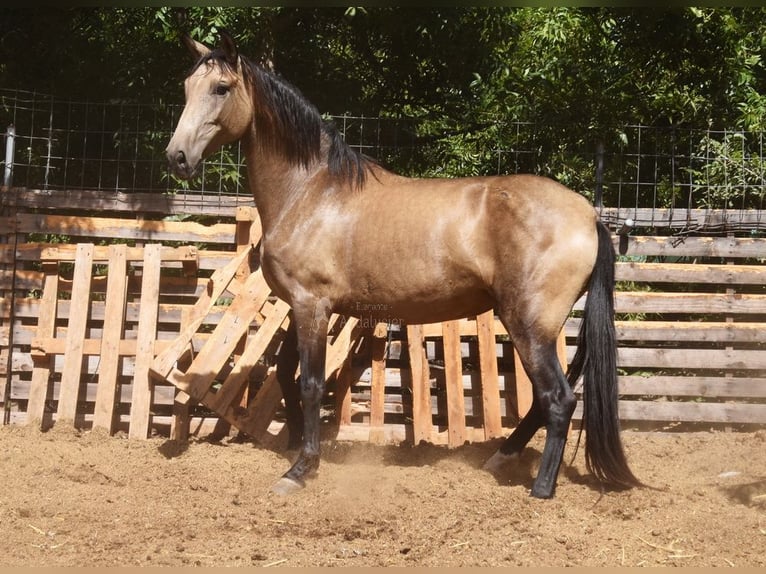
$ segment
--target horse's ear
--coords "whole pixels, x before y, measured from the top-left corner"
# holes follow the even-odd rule
[[[226,30],[220,29],[221,44],[220,47],[224,54],[228,63],[232,66],[236,68],[238,60],[238,50],[234,39]]]
[[[181,37],[182,42],[187,48],[194,57],[196,59],[198,59],[209,54],[211,51],[208,47],[201,43],[195,40],[188,34],[184,32]]]

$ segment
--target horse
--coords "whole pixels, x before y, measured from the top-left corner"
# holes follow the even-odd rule
[[[166,150],[170,170],[181,178],[193,178],[203,159],[226,144],[239,140],[246,156],[248,181],[263,226],[260,254],[263,274],[273,293],[290,305],[294,327],[286,336],[277,369],[288,410],[288,429],[301,446],[296,461],[271,489],[282,496],[300,490],[318,471],[320,460],[320,406],[325,384],[325,359],[329,317],[334,313],[377,321],[422,324],[472,317],[493,309],[509,334],[533,386],[532,407],[484,467],[494,474],[519,455],[539,428],[545,427],[546,436],[539,467],[530,492],[532,497],[553,498],[576,398],[572,387],[583,377],[586,468],[603,484],[622,489],[641,485],[629,467],[621,441],[617,401],[616,334],[614,323],[614,251],[609,230],[598,220],[597,212],[585,197],[546,177],[524,174],[455,178],[415,178],[400,176],[348,146],[339,132],[293,84],[239,53],[234,37],[223,30],[218,47],[211,48],[183,34],[183,41],[196,61],[184,81],[185,105]],[[556,340],[576,300],[588,292],[575,355],[566,375],[557,359]],[[299,383],[293,376],[299,363]]]

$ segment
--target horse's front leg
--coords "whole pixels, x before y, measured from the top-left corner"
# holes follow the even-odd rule
[[[300,395],[303,413],[303,440],[299,456],[291,468],[275,485],[272,490],[279,494],[286,495],[303,488],[308,477],[315,473],[319,466],[320,446],[320,407],[325,388],[325,364],[329,309],[320,303],[310,306],[310,313],[300,308],[294,308],[294,319],[296,323],[297,341],[300,365]]]
[[[300,399],[300,391],[296,379],[296,373],[298,366],[299,358],[296,328],[294,318],[291,322],[281,346],[277,359],[277,377],[284,399],[286,411],[286,423],[288,431],[288,450],[295,450],[301,447],[303,435],[303,416]]]

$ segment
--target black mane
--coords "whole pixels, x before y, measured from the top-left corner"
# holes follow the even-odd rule
[[[324,120],[314,105],[305,98],[297,88],[276,74],[240,56],[243,75],[253,88],[256,102],[254,119],[258,137],[264,145],[275,146],[288,162],[307,167],[311,162],[320,159],[322,134],[327,136],[330,144],[327,159],[330,174],[344,179],[360,188],[364,185],[368,173],[377,162],[350,147],[333,124]],[[232,69],[222,51],[215,50],[198,62],[196,67],[211,59],[225,68]]]

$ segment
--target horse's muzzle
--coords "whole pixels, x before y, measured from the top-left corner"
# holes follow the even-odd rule
[[[190,179],[196,170],[196,166],[190,165],[183,150],[172,150],[168,148],[166,152],[169,168],[173,174],[182,179]]]

